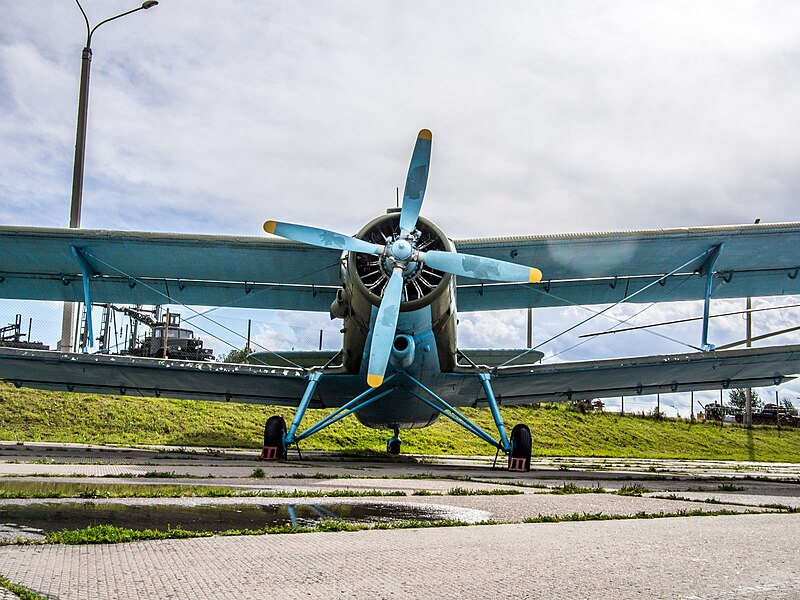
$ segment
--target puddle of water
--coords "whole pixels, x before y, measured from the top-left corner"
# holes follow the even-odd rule
[[[233,529],[256,529],[293,523],[297,525],[313,526],[322,519],[334,519],[357,523],[385,523],[408,520],[466,519],[449,507],[422,506],[373,503],[285,504],[227,504],[190,506],[170,505],[131,505],[107,503],[34,503],[0,508],[0,538],[14,540],[17,536],[37,540],[47,533],[67,529],[81,529],[89,526],[105,524],[137,530],[152,529],[165,530],[169,527],[197,531],[218,532]]]

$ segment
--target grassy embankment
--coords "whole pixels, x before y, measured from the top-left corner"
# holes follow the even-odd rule
[[[10,385],[0,384],[0,440],[128,444],[160,444],[181,446],[259,448],[265,420],[272,414],[282,414],[289,422],[294,411],[287,408],[149,398],[92,395],[17,389]],[[501,409],[507,424],[526,423],[532,428],[535,455],[749,460],[800,462],[800,430],[759,427],[748,430],[738,426],[708,424],[691,424],[672,419],[657,420],[607,413],[583,414],[563,408],[510,407]],[[493,454],[491,447],[448,420],[443,418],[429,428],[402,432],[403,451],[414,453],[480,455]],[[383,450],[388,432],[364,428],[351,416],[303,442],[302,448],[341,451]],[[488,431],[495,431],[490,412],[485,409],[465,409],[464,413]],[[309,410],[304,420],[306,426],[320,418],[325,411]]]

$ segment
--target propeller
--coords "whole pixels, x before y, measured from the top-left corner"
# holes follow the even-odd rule
[[[422,204],[427,183],[429,169],[432,140],[432,133],[427,129],[422,129],[418,134],[408,171],[403,200],[400,219],[401,236],[408,236],[415,228]]]
[[[396,266],[384,291],[372,332],[367,380],[368,384],[372,387],[377,387],[382,384],[395,336],[401,300],[403,284],[403,267]]]
[[[418,134],[407,176],[400,218],[400,232],[382,245],[324,229],[270,220],[264,223],[264,231],[282,237],[320,247],[379,256],[384,266],[393,272],[384,290],[372,332],[367,381],[371,387],[379,387],[383,382],[396,331],[406,273],[412,273],[416,270],[407,268],[415,262],[419,267],[424,263],[434,269],[454,275],[499,282],[537,283],[543,276],[539,269],[500,260],[455,252],[432,250],[425,252],[415,248],[420,234],[415,231],[427,184],[430,161],[432,133],[424,128]]]
[[[270,220],[264,223],[263,228],[268,233],[311,245],[326,248],[378,255],[382,253],[385,247],[350,236],[326,230],[308,226],[274,221]]]
[[[541,280],[542,274],[540,270],[532,267],[489,258],[454,252],[446,252],[434,250],[419,254],[420,259],[431,267],[454,275],[501,282],[523,282],[536,283]]]

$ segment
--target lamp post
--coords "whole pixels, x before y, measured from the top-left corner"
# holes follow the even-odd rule
[[[82,198],[88,105],[89,80],[92,55],[91,44],[92,36],[97,29],[104,24],[141,10],[146,10],[159,4],[156,0],[147,0],[138,7],[104,20],[91,27],[87,16],[80,2],[76,0],[86,23],[87,38],[85,47],[83,48],[80,80],[76,138],[69,228],[80,228]],[[68,352],[72,350],[74,339],[74,325],[76,302],[65,302],[62,319],[62,333],[59,345],[59,351]],[[85,308],[91,311],[91,306]]]

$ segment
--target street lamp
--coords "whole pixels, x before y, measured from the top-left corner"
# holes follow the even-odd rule
[[[80,80],[78,114],[71,203],[70,218],[70,228],[80,228],[82,195],[87,119],[89,79],[92,55],[91,45],[92,35],[101,25],[141,10],[149,9],[158,4],[156,0],[146,0],[141,6],[102,21],[90,29],[89,21],[83,8],[78,0],[76,1],[86,21],[87,37],[86,44],[82,53],[82,63]]]
[[[91,28],[87,16],[80,2],[75,0],[85,20],[87,35],[86,44],[82,52],[82,62],[80,80],[76,138],[69,228],[80,228],[86,138],[89,79],[92,55],[91,44],[92,36],[97,29],[104,24],[141,10],[147,10],[159,4],[156,0],[147,0],[138,7],[104,20]],[[70,351],[73,345],[74,335],[73,326],[75,303],[64,303],[64,308],[62,320],[62,334],[58,350],[65,351]],[[85,310],[91,310],[90,306]]]

